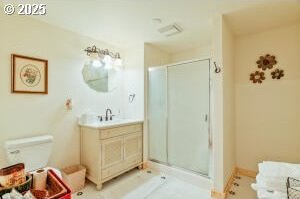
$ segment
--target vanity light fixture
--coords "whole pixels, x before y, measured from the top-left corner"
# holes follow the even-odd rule
[[[87,54],[93,61],[95,67],[99,67],[104,65],[106,69],[108,69],[112,68],[113,65],[118,66],[122,66],[122,62],[121,57],[119,53],[114,53],[110,51],[107,49],[100,49],[93,45],[92,47],[88,47],[84,50]]]

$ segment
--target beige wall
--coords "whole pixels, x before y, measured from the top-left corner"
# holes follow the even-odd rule
[[[144,118],[144,43],[132,46],[125,51],[124,55],[126,58],[124,61],[125,68],[124,73],[124,96],[125,94],[124,103],[124,113],[127,118],[142,119]],[[133,103],[129,102],[129,95],[136,94]]]
[[[223,77],[222,73],[215,73],[213,69],[211,69],[211,130],[213,143],[212,152],[212,166],[211,173],[213,184],[214,189],[219,192],[223,192],[224,186],[223,163],[224,165],[223,158]],[[215,15],[214,19],[212,47],[212,53],[213,61],[222,66],[223,59],[222,50],[222,15]]]
[[[234,56],[234,50],[235,40],[233,35],[225,19],[223,19],[222,28],[222,51],[223,57],[222,55],[223,61],[223,158],[224,186],[225,186],[231,175],[236,165],[236,160],[235,137],[235,121],[236,117],[235,116],[235,79]]]
[[[170,55],[170,61],[171,63],[175,63],[179,62],[192,60],[196,59],[207,58],[211,58],[212,54],[212,47],[210,46],[204,46],[196,48],[193,49],[189,49],[181,52],[175,53]]]
[[[205,58],[211,58],[212,56],[212,48],[209,44],[209,46],[203,46],[191,49],[189,49],[175,53],[168,53],[151,44],[147,43],[145,45],[145,65],[149,67],[150,66],[159,66],[169,64],[198,59]]]
[[[8,16],[1,14],[0,17],[1,30],[0,37],[0,69],[1,67],[0,77],[0,167],[6,166],[3,144],[5,140],[47,134],[53,135],[55,139],[54,150],[50,161],[50,165],[60,167],[79,163],[79,132],[76,117],[84,111],[89,110],[99,113],[104,113],[106,106],[110,106],[116,114],[118,109],[123,110],[123,90],[122,86],[110,93],[98,93],[92,90],[84,83],[81,72],[86,56],[83,50],[85,47],[95,44],[99,47],[106,48],[116,51],[113,47],[101,42],[66,31],[32,19],[30,17]],[[11,53],[16,53],[24,55],[48,59],[49,63],[49,95],[14,94],[10,93],[10,78],[11,72],[10,57]],[[64,108],[65,100],[70,97],[74,99],[74,110],[68,111]]]
[[[300,67],[299,63],[300,49],[300,24],[295,24],[255,34],[238,37],[236,41],[235,55],[236,75],[236,142],[237,166],[248,169],[257,170],[257,163],[264,160],[273,160],[300,163],[300,104]],[[257,69],[256,61],[258,57],[267,53],[275,55],[278,63],[275,67],[285,70],[285,77],[281,80],[272,80],[270,76],[270,70],[266,70],[266,80],[260,85],[249,82],[249,74]]]
[[[169,64],[171,61],[171,56],[166,52],[151,44],[147,43],[145,43],[144,48],[144,63],[145,67],[161,66],[164,65]]]

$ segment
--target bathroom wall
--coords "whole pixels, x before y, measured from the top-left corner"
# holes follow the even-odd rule
[[[266,160],[283,161],[300,163],[300,138],[299,134],[300,124],[300,67],[299,63],[300,41],[300,23],[280,27],[266,31],[248,35],[237,37],[235,50],[236,82],[236,142],[237,164],[240,167],[253,170],[257,170],[257,163]],[[261,84],[254,84],[249,81],[249,74],[257,69],[256,62],[259,56],[267,54],[275,55],[278,63],[274,68],[279,68],[284,70],[285,76],[280,80],[273,80],[270,75],[270,70],[265,71],[266,80]]]
[[[125,55],[126,59],[124,61],[125,68],[124,73],[124,114],[125,118],[142,119],[144,118],[144,43],[140,43],[142,44],[135,45],[125,49]],[[134,99],[131,103],[128,96],[133,94],[135,95]]]
[[[223,157],[224,187],[232,175],[236,165],[235,132],[235,118],[236,120],[235,113],[235,74],[234,57],[235,53],[234,50],[235,44],[235,40],[234,36],[229,27],[226,20],[223,17],[222,30],[222,42],[223,74]]]
[[[5,140],[47,134],[53,135],[55,139],[54,150],[50,161],[50,165],[58,167],[62,167],[79,163],[79,129],[77,125],[76,117],[82,113],[88,110],[103,114],[106,107],[110,107],[115,114],[119,110],[123,111],[123,88],[122,86],[110,93],[99,93],[92,90],[84,83],[81,72],[86,57],[83,49],[94,44],[102,48],[108,48],[114,51],[119,50],[102,42],[70,32],[24,16],[5,16],[1,13],[0,18],[1,29],[0,40],[1,47],[0,50],[0,80],[1,78],[0,90],[0,167],[6,166],[3,144]],[[11,94],[11,65],[10,56],[13,53],[47,59],[49,62],[49,95],[15,94]],[[74,107],[72,111],[67,111],[64,106],[66,98],[72,98],[74,101]],[[121,50],[121,55],[125,54]]]
[[[192,60],[204,58],[211,58],[212,54],[212,48],[209,44],[208,46],[202,46],[197,48],[185,50],[185,51],[175,53],[171,54],[170,55],[170,61],[171,63],[175,63],[179,62]]]
[[[224,171],[223,152],[223,92],[223,77],[222,73],[215,73],[214,70],[211,70],[211,129],[210,129],[212,136],[212,162],[211,160],[212,165],[211,174],[213,183],[213,187],[214,191],[221,193],[223,192],[225,184],[224,179],[224,174],[223,169]],[[222,33],[223,25],[222,15],[216,15],[213,20],[212,45],[212,53],[213,61],[217,63],[221,66],[223,61],[222,41],[223,37]]]
[[[144,63],[145,67],[161,66],[164,65],[171,63],[171,59],[170,54],[160,49],[156,46],[149,43],[145,43],[144,48]]]
[[[146,42],[145,47],[145,64],[149,66],[158,66],[175,63],[187,61],[204,58],[211,58],[212,56],[212,46],[210,45],[197,47],[192,49],[188,49],[183,51],[181,51],[174,53],[169,53],[162,50],[158,47],[152,44]]]
[[[214,68],[211,69],[211,131],[213,140],[212,151],[212,162],[213,192],[223,193],[227,183],[236,165],[235,140],[235,84],[234,61],[234,53],[235,39],[225,19],[222,15],[216,15],[214,19],[212,47],[212,56],[213,60],[221,69],[221,73],[215,73]]]

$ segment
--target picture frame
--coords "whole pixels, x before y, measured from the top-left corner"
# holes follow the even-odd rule
[[[48,94],[48,60],[15,54],[11,54],[11,71],[12,75],[11,80],[11,89],[12,93],[43,94]]]

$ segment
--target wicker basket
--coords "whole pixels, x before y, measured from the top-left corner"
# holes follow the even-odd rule
[[[32,177],[33,176],[30,175],[26,176],[26,181],[22,184],[20,185],[7,188],[0,188],[0,197],[3,197],[1,196],[7,193],[10,193],[13,188],[15,188],[18,192],[23,193],[27,191],[31,188],[32,182]]]
[[[48,172],[48,175],[53,177],[52,180],[54,180],[52,186],[53,184],[56,188],[54,189],[59,190],[59,194],[58,191],[55,195],[55,199],[71,199],[71,191],[69,187],[65,184],[62,181],[56,174],[53,170],[50,169]],[[52,198],[54,198],[54,195],[52,195]],[[57,185],[54,185],[55,183]]]
[[[68,186],[64,184],[60,178],[56,175],[54,171],[50,170],[48,171],[47,182],[47,199],[70,199],[71,197],[71,191]],[[13,188],[15,188],[18,192],[23,193],[27,192],[31,188],[32,184],[32,175],[28,175],[27,177],[26,175],[26,182],[20,185],[8,188],[0,188],[0,198],[1,198],[3,194],[10,193]]]
[[[300,199],[300,180],[299,180],[292,178],[288,178],[287,181],[287,191],[288,199]]]

